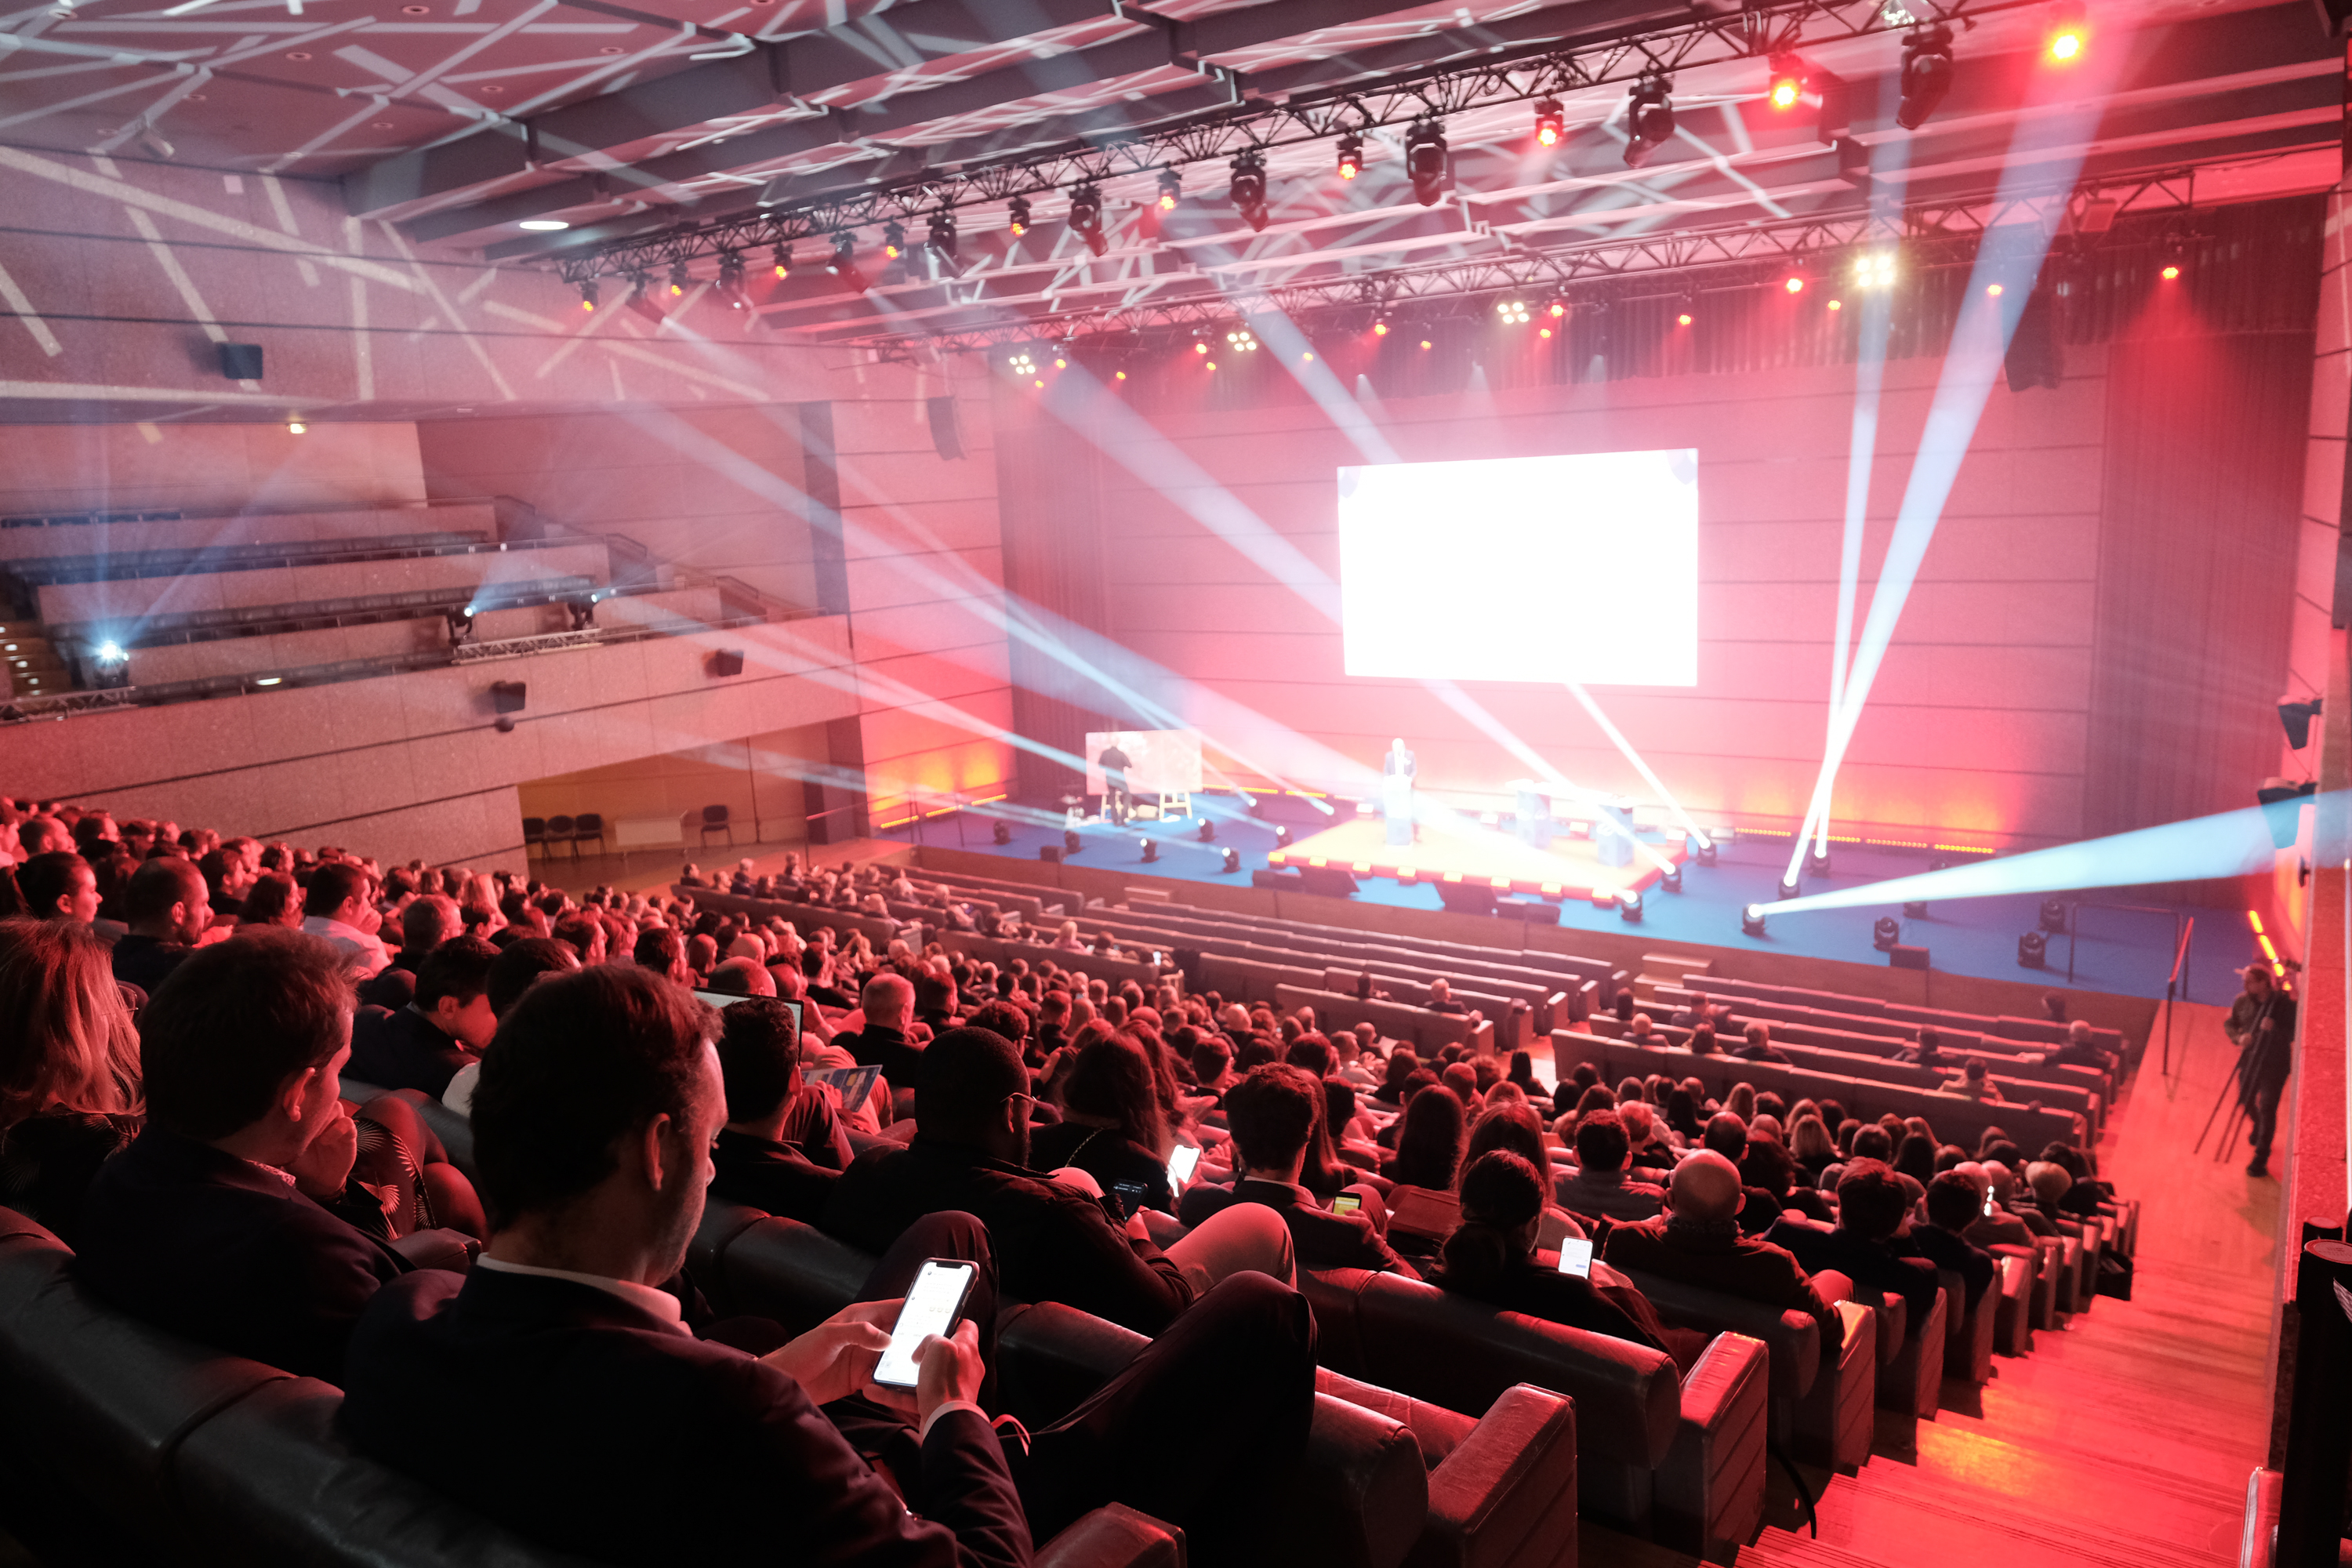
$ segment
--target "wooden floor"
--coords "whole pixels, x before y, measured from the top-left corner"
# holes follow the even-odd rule
[[[2163,1078],[2154,1046],[2119,1106],[2102,1152],[2102,1172],[2144,1205],[2133,1300],[2102,1300],[2062,1331],[2038,1333],[2030,1357],[1996,1359],[1994,1381],[1979,1392],[1949,1383],[1938,1419],[1918,1425],[1916,1451],[1890,1447],[1885,1426],[1874,1458],[1852,1478],[1805,1471],[1808,1486],[1821,1488],[1817,1540],[1794,1521],[1792,1488],[1775,1468],[1763,1536],[1738,1555],[1743,1568],[1818,1565],[1827,1568],[2060,1568],[2063,1565],[2201,1568],[2237,1562],[2245,1484],[2267,1447],[2267,1405],[2263,1383],[2280,1196],[2276,1180],[2248,1178],[2242,1133],[2222,1163],[2188,1152],[2215,1103],[2232,1057],[2215,1008],[2184,1006],[2174,1043],[2175,1079]],[[1581,1532],[1580,1561],[1589,1568],[1641,1568],[1691,1561],[1590,1526]]]

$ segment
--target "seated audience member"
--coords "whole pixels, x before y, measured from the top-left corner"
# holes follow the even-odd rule
[[[1897,1050],[1893,1059],[1903,1063],[1938,1068],[1948,1067],[1949,1059],[1941,1053],[1939,1031],[1930,1026],[1921,1026],[1916,1046]]]
[[[906,1090],[918,1085],[924,1047],[910,1043],[906,1030],[912,1018],[915,988],[906,978],[886,970],[866,983],[859,1005],[865,1020],[860,1029],[835,1036],[833,1044],[850,1052],[859,1065],[879,1066],[894,1090]]]
[[[1703,1024],[1715,1027],[1728,1020],[1730,1006],[1711,1004],[1706,992],[1694,990],[1691,994],[1689,1005],[1671,1015],[1670,1022],[1675,1026],[1692,1027]]]
[[[1381,1174],[1400,1186],[1412,1186],[1443,1193],[1451,1191],[1458,1172],[1465,1131],[1465,1105],[1452,1089],[1433,1084],[1414,1094],[1399,1121],[1394,1156],[1384,1163]]]
[[[2042,1216],[2053,1223],[2068,1214],[2063,1203],[2074,1184],[2073,1175],[2062,1165],[2046,1160],[2030,1162],[2025,1167],[2024,1179],[2032,1202]]]
[[[961,1211],[979,1217],[996,1244],[1003,1289],[1024,1301],[1059,1301],[1155,1336],[1213,1286],[1247,1268],[1295,1282],[1290,1237],[1277,1216],[1253,1204],[1214,1216],[1164,1253],[1152,1244],[1140,1215],[1130,1215],[1123,1228],[1111,1222],[1095,1194],[1077,1185],[1050,1180],[1028,1168],[1030,1079],[1017,1050],[1001,1037],[969,1027],[944,1031],[925,1048],[916,1091],[917,1134],[908,1146],[869,1150],[851,1163],[828,1200],[822,1228],[877,1254],[923,1215]]]
[[[212,913],[207,887],[200,872],[186,860],[166,858],[144,861],[131,877],[125,901],[127,933],[115,943],[110,959],[115,978],[152,994],[176,965],[194,951],[194,944],[210,928]]]
[[[1696,1144],[1703,1139],[1704,1131],[1699,1114],[1705,1102],[1685,1086],[1677,1086],[1667,1090],[1664,1106],[1665,1121],[1668,1127],[1684,1141],[1685,1146]]]
[[[2115,1066],[2116,1057],[2094,1038],[2091,1024],[2083,1020],[2074,1020],[2066,1024],[2067,1038],[2047,1058],[2051,1062],[2062,1065],[2085,1066],[2105,1069]]]
[[[1718,1054],[1717,1031],[1712,1023],[1703,1023],[1693,1028],[1687,1046],[1692,1055],[1703,1057]]]
[[[455,1073],[477,1060],[495,1033],[497,1017],[488,997],[488,977],[499,950],[479,937],[456,936],[436,945],[417,973],[415,1000],[398,1010],[365,1007],[354,1017],[348,1072],[352,1079],[387,1089],[414,1089],[439,1100],[446,1092]]]
[[[693,989],[695,978],[687,960],[685,941],[675,928],[656,924],[639,932],[632,950],[631,962],[635,966],[654,973],[685,989]]]
[[[101,902],[93,868],[81,856],[69,850],[58,850],[32,854],[16,867],[16,882],[28,915],[44,920],[63,920],[89,925],[98,918]]]
[[[1818,1183],[1822,1174],[1838,1157],[1836,1146],[1822,1116],[1816,1113],[1798,1117],[1790,1129],[1790,1152],[1804,1181],[1809,1184]]]
[[[279,871],[260,874],[247,891],[241,909],[237,932],[278,929],[299,929],[303,922],[301,892],[290,877]]]
[[[580,969],[575,951],[565,943],[551,939],[530,938],[518,940],[500,952],[488,969],[486,991],[492,1016],[501,1018],[533,984],[544,975]],[[480,1067],[478,1058],[457,1069],[440,1098],[444,1105],[461,1115],[467,1114]]]
[[[363,869],[348,862],[335,861],[320,865],[313,871],[304,894],[301,930],[327,941],[344,952],[361,978],[371,978],[389,965],[391,955],[375,934],[382,920],[372,902],[372,879]]]
[[[1622,1121],[1615,1110],[1599,1110],[1582,1118],[1575,1128],[1574,1142],[1580,1164],[1573,1175],[1564,1173],[1555,1177],[1554,1189],[1558,1205],[1571,1214],[1622,1221],[1646,1220],[1662,1213],[1666,1194],[1660,1186],[1628,1179],[1629,1142]]]
[[[1940,1269],[1959,1275],[1966,1285],[1966,1303],[1951,1302],[1948,1310],[1956,1313],[1974,1308],[1997,1274],[1990,1254],[1965,1238],[1969,1226],[1980,1216],[1981,1198],[1976,1184],[1956,1169],[1937,1174],[1927,1185],[1926,1199],[1927,1223],[1910,1227],[1907,1249]]]
[[[100,1166],[136,1138],[142,1121],[139,1040],[128,1005],[110,972],[106,947],[84,921],[16,919],[0,922],[0,1017],[9,1021],[0,1031],[0,1201],[75,1245],[84,1194]]]
[[[2002,1102],[2005,1099],[1999,1086],[1990,1079],[1988,1065],[1981,1058],[1971,1058],[1966,1059],[1958,1077],[1946,1081],[1943,1087],[1945,1091],[1988,1102]]]
[[[1787,1064],[1790,1058],[1771,1044],[1769,1026],[1762,1021],[1754,1021],[1746,1025],[1743,1031],[1744,1044],[1731,1053],[1739,1058],[1752,1061]]]
[[[1675,1152],[1661,1126],[1656,1107],[1645,1100],[1621,1100],[1617,1112],[1624,1127],[1630,1151],[1628,1170],[1671,1171],[1675,1159]]]
[[[415,899],[400,911],[402,947],[393,954],[386,969],[359,985],[360,1003],[395,1010],[414,1001],[415,982],[426,958],[441,943],[464,932],[464,924],[456,900],[441,894],[426,894]]]
[[[341,1383],[344,1342],[360,1311],[380,1286],[409,1268],[383,1238],[383,1212],[375,1194],[349,1183],[358,1147],[357,1129],[338,1100],[353,1005],[348,952],[308,934],[284,933],[201,949],[179,965],[149,1003],[141,1026],[148,1122],[137,1139],[99,1172],[84,1203],[76,1271],[97,1295],[127,1311],[190,1338],[293,1373]]]
[[[1384,1065],[1381,1086],[1371,1094],[1374,1100],[1384,1105],[1402,1108],[1407,1097],[1406,1085],[1411,1077],[1422,1068],[1416,1053],[1400,1045],[1389,1057]]]
[[[1505,1149],[1482,1153],[1462,1177],[1460,1224],[1442,1246],[1442,1268],[1431,1278],[1444,1289],[1513,1312],[1666,1351],[1666,1331],[1648,1300],[1629,1285],[1597,1286],[1587,1278],[1559,1272],[1556,1257],[1535,1251],[1546,1198],[1540,1175],[1526,1159]]]
[[[1511,1054],[1506,1081],[1517,1085],[1530,1101],[1541,1101],[1547,1108],[1553,1097],[1553,1089],[1535,1078],[1530,1052],[1515,1049]]]
[[[924,1218],[884,1255],[859,1303],[763,1358],[693,1338],[661,1283],[677,1271],[700,1215],[724,1092],[700,1008],[637,972],[605,966],[545,984],[515,1011],[486,1066],[477,1148],[496,1231],[472,1274],[418,1278],[383,1298],[354,1345],[343,1420],[358,1447],[540,1542],[607,1561],[930,1563],[1021,1568],[1042,1542],[1097,1506],[1118,1500],[1182,1527],[1204,1560],[1244,1561],[1275,1534],[1275,1512],[1305,1445],[1314,1389],[1311,1318],[1297,1293],[1254,1276],[1221,1287],[1068,1418],[1010,1454],[981,1407],[998,1280],[990,1239],[960,1214]],[[970,1258],[980,1279],[955,1335],[924,1342],[912,1397],[870,1384],[901,1296],[927,1256]],[[1203,1400],[1238,1428],[1215,1444],[1185,1433],[1184,1413]]]
[[[1662,1045],[1666,1043],[1663,1037],[1654,1036],[1653,1021],[1646,1013],[1636,1012],[1632,1015],[1627,1026],[1626,1039],[1630,1042],[1644,1044]]]
[[[1110,1032],[1099,1022],[1092,1026],[1055,1091],[1062,1120],[1031,1131],[1031,1164],[1045,1171],[1072,1168],[1088,1173],[1104,1193],[1117,1195],[1128,1212],[1147,1207],[1172,1215],[1178,1211],[1165,1161],[1173,1144],[1147,1048],[1131,1035]]]
[[[1938,1289],[1934,1268],[1916,1258],[1899,1256],[1894,1246],[1912,1202],[1900,1178],[1891,1167],[1874,1159],[1858,1159],[1847,1164],[1837,1184],[1839,1222],[1833,1229],[1786,1218],[1773,1226],[1767,1239],[1786,1248],[1811,1271],[1833,1270],[1844,1274],[1860,1291],[1901,1294],[1908,1303],[1910,1325],[1924,1324]]]
[[[2035,1237],[2054,1237],[2059,1234],[2055,1223],[2032,1201],[2017,1173],[2022,1157],[2005,1161],[1995,1156],[1983,1162],[1995,1197],[1996,1214],[2008,1214],[2021,1223]],[[2015,1146],[2003,1144],[2012,1153]]]
[[[1188,1226],[1200,1226],[1234,1205],[1262,1205],[1277,1212],[1290,1231],[1297,1264],[1311,1268],[1349,1268],[1392,1271],[1413,1277],[1415,1272],[1382,1242],[1371,1220],[1360,1214],[1328,1213],[1299,1179],[1317,1124],[1317,1102],[1322,1085],[1303,1069],[1285,1064],[1266,1064],[1256,1068],[1226,1096],[1226,1110],[1234,1150],[1234,1180],[1230,1188],[1201,1184],[1184,1193],[1180,1215]]]
[[[2037,1243],[2035,1234],[2026,1222],[2001,1206],[1993,1180],[1991,1166],[1977,1162],[1966,1162],[1954,1169],[1974,1184],[1979,1207],[1961,1234],[1970,1244],[1988,1250],[2003,1245],[2033,1248]]]
[[[725,995],[766,999],[775,997],[777,989],[772,976],[758,960],[751,957],[733,957],[722,961],[713,969],[703,990]],[[583,967],[592,966],[583,961]]]
[[[1741,1235],[1738,1220],[1742,1187],[1737,1167],[1720,1154],[1708,1149],[1693,1153],[1677,1165],[1671,1183],[1668,1211],[1658,1217],[1612,1227],[1604,1238],[1603,1255],[1612,1266],[1738,1297],[1773,1307],[1807,1312],[1819,1324],[1824,1355],[1843,1343],[1843,1324],[1834,1306],[1814,1287],[1807,1270],[1786,1248]]]
[[[731,1004],[719,1012],[720,1032],[716,1047],[724,1088],[726,1121],[711,1148],[710,1196],[814,1225],[819,1220],[835,1179],[848,1163],[848,1145],[826,1093],[802,1082],[798,1041],[790,1009],[772,999],[755,998]]]
[[[1937,1147],[1931,1136],[1907,1131],[1897,1144],[1895,1159],[1890,1163],[1898,1175],[1905,1179],[1906,1189],[1916,1187],[1908,1194],[1915,1203],[1924,1196],[1926,1188],[1936,1173],[1935,1163]]]

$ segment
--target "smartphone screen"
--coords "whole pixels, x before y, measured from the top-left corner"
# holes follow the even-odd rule
[[[1173,1151],[1168,1163],[1169,1179],[1171,1185],[1180,1187],[1191,1178],[1201,1158],[1202,1152],[1197,1146],[1179,1145]]]
[[[1121,1223],[1145,1206],[1146,1184],[1139,1182],[1115,1182],[1110,1194],[1118,1202],[1121,1211],[1120,1219]]]
[[[1360,1199],[1357,1194],[1340,1194],[1332,1200],[1331,1212],[1337,1215],[1353,1215],[1360,1210]]]
[[[1589,1277],[1592,1259],[1593,1245],[1589,1239],[1570,1237],[1562,1240],[1559,1256],[1559,1271],[1563,1274],[1584,1278]]]
[[[888,1346],[877,1363],[873,1381],[891,1387],[914,1388],[919,1373],[911,1357],[928,1336],[948,1334],[954,1324],[976,1270],[971,1262],[927,1259],[905,1299]]]
[[[1992,1189],[1988,1188],[1984,1195],[1981,1213],[1984,1216],[1990,1217],[1995,1213],[1996,1202],[1995,1194]]]

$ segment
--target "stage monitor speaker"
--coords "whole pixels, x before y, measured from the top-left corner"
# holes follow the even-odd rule
[[[1045,863],[1059,864],[1063,858],[1063,851],[1059,846],[1047,845],[1039,847],[1039,858]]]
[[[1498,900],[1496,912],[1499,915],[1517,920],[1530,925],[1559,925],[1560,918],[1560,906],[1540,900]]]
[[[2019,393],[2037,387],[2056,389],[2063,381],[2063,353],[2055,332],[2050,290],[2039,287],[2031,293],[2021,311],[2005,357],[2005,368],[2010,390]]]
[[[1438,889],[1443,907],[1451,911],[1475,914],[1492,915],[1497,913],[1497,902],[1492,884],[1486,882],[1463,882],[1439,881]]]
[[[1252,887],[1282,890],[1303,890],[1300,874],[1297,871],[1270,868],[1259,868],[1252,871]]]
[[[504,714],[520,712],[526,709],[527,683],[520,681],[499,681],[492,684],[490,689],[494,712]]]
[[[946,460],[961,459],[965,455],[961,437],[955,400],[950,395],[927,397],[926,408],[930,434],[938,458]]]
[[[1888,950],[1890,966],[1924,972],[1930,968],[1928,949],[1924,946],[1897,944]]]
[[[709,656],[709,672],[715,679],[740,676],[744,668],[745,657],[743,650],[739,648],[714,649]]]
[[[1353,897],[1359,889],[1357,882],[1349,871],[1327,866],[1322,868],[1306,867],[1297,868],[1298,887],[1302,892],[1339,898]]]
[[[221,342],[217,346],[221,373],[225,378],[235,381],[261,381],[264,374],[264,352],[261,345],[247,343]]]

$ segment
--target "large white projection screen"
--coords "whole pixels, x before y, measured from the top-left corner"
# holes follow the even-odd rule
[[[1691,687],[1697,683],[1696,589],[1697,452],[1683,449],[1352,467],[1338,470],[1345,669],[1349,676]]]

